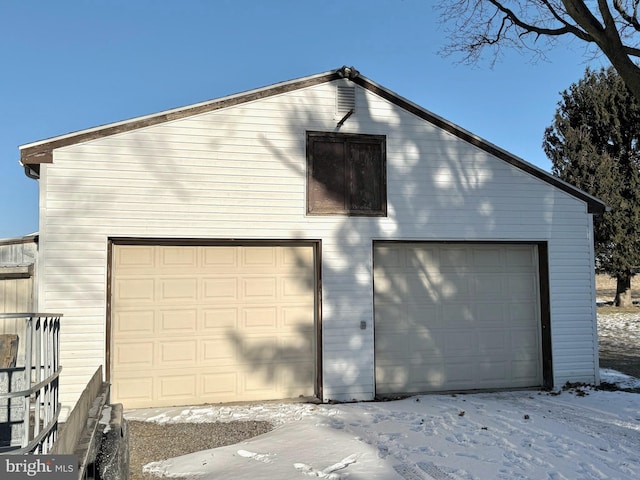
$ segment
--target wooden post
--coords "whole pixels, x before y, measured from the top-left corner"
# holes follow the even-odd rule
[[[15,334],[0,334],[0,368],[12,368],[16,366],[17,358],[19,337]]]

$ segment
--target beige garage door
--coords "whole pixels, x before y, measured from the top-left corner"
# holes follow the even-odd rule
[[[314,395],[316,346],[314,321],[315,301],[314,247],[309,245],[267,246],[173,246],[113,245],[111,366],[112,400],[123,404],[127,408],[274,399]]]
[[[379,243],[374,249],[376,394],[538,386],[542,384],[542,356],[540,326],[537,248],[533,245],[405,243]]]

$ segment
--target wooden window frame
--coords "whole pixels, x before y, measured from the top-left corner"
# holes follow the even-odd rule
[[[308,131],[306,147],[307,171],[307,191],[306,198],[307,203],[306,214],[312,216],[346,216],[387,217],[386,153],[386,135],[350,134]],[[342,199],[342,207],[336,205],[327,207],[321,204],[322,198],[315,195],[319,191],[318,184],[323,182],[317,181],[314,173],[318,168],[314,158],[315,142],[331,143],[343,146],[343,165],[342,174],[344,175],[343,192],[333,191],[333,203],[339,203]],[[374,178],[371,184],[373,192],[363,192],[354,185],[357,181],[356,174],[354,168],[355,162],[354,157],[361,152],[353,149],[357,144],[380,149],[379,169],[375,164]],[[370,209],[355,207],[352,202],[358,192],[361,192],[360,198],[371,194],[375,199],[376,206]],[[330,196],[325,190],[324,195]],[[342,163],[338,158],[337,163]]]

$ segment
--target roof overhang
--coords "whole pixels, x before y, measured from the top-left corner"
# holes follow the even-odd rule
[[[359,73],[355,68],[343,66],[339,69],[288,81],[188,106],[92,128],[23,145],[20,148],[20,162],[25,168],[25,174],[31,178],[39,178],[40,164],[53,163],[53,150],[63,147],[196,115],[253,101],[340,79],[345,78],[434,125],[549,184],[585,202],[589,213],[600,214],[610,210],[604,202],[522,159],[431,112],[367,78]]]

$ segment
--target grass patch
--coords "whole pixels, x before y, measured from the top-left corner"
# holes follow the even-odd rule
[[[640,306],[636,305],[629,307],[621,308],[623,307],[616,307],[611,304],[602,305],[597,307],[597,313],[607,315],[605,314],[624,313],[640,313]]]

